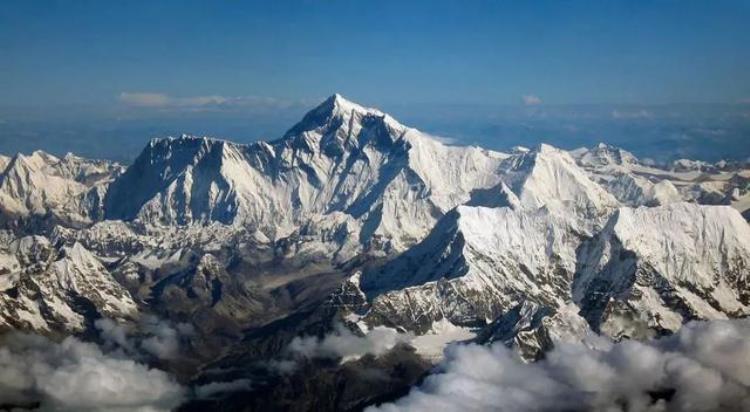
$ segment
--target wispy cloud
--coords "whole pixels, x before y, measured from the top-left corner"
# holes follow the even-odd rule
[[[620,110],[616,109],[611,112],[611,117],[615,119],[645,119],[652,118],[653,114],[649,111],[644,109],[636,110]]]
[[[533,106],[542,104],[543,102],[541,98],[535,95],[529,94],[530,95],[526,95],[522,96],[522,100],[524,105],[529,106]]]
[[[128,105],[140,107],[162,107],[170,103],[170,98],[166,95],[157,93],[135,92],[122,92],[118,97],[119,101]]]
[[[178,97],[156,92],[129,92],[123,91],[117,97],[119,102],[131,107],[171,110],[198,111],[205,111],[238,108],[248,108],[252,109],[265,108],[287,108],[295,106],[308,105],[316,103],[306,99],[292,100],[258,96],[229,96],[213,95]]]
[[[433,139],[437,141],[446,145],[453,145],[458,144],[459,140],[453,137],[442,136],[438,135],[430,135]]]

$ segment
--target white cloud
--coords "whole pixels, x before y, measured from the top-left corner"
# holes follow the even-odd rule
[[[106,354],[96,345],[83,342],[70,336],[58,344],[41,336],[13,333],[4,337],[0,353],[0,404],[22,404],[40,402],[42,410],[75,411],[166,411],[178,406],[184,400],[185,390],[164,372],[113,354]]]
[[[611,112],[611,117],[615,119],[645,119],[654,117],[652,113],[644,109],[627,111],[628,110],[618,110],[616,109]]]
[[[523,105],[530,106],[539,105],[543,103],[542,99],[535,95],[526,95],[522,96]]]
[[[163,107],[169,104],[170,100],[168,96],[158,93],[132,92],[123,92],[117,97],[120,101],[128,105],[140,107]]]
[[[177,97],[155,92],[121,92],[118,96],[118,100],[125,105],[138,108],[149,108],[167,110],[200,111],[218,110],[232,108],[247,108],[251,109],[268,108],[286,108],[301,105],[308,105],[312,102],[305,100],[288,100],[257,96],[235,96],[231,97],[216,95]]]
[[[686,411],[750,410],[750,320],[688,323],[674,336],[650,342],[624,341],[620,343],[608,343],[595,348],[582,344],[561,345],[547,354],[546,358],[535,363],[524,363],[513,353],[500,344],[487,347],[476,345],[456,345],[448,349],[440,372],[429,376],[423,384],[398,401],[368,410],[397,411],[546,411],[569,410],[600,411],[641,411],[645,412]]]
[[[344,361],[356,359],[366,354],[381,355],[400,343],[410,341],[410,335],[400,334],[392,328],[378,327],[371,330],[364,336],[358,336],[342,325],[336,324],[334,331],[321,339],[313,336],[305,337],[296,337],[287,348],[287,352],[309,358],[329,358],[333,359],[340,358]]]
[[[155,317],[147,317],[141,320],[141,329],[150,335],[150,336],[141,341],[140,345],[142,349],[161,359],[170,359],[175,358],[179,355],[181,347],[181,342],[195,333],[192,326],[188,324],[178,324],[174,327],[169,323]]]
[[[105,318],[95,321],[95,326],[108,347],[122,350],[132,356],[138,356],[146,353],[161,359],[174,359],[180,354],[182,343],[193,335],[194,331],[191,325],[182,323],[175,325],[154,316],[145,315],[140,319],[138,325],[120,324]]]
[[[264,362],[267,368],[281,374],[289,374],[296,370],[301,360],[305,358],[310,359],[339,359],[341,363],[356,360],[367,354],[378,356],[383,355],[398,344],[412,342],[414,335],[398,333],[395,329],[383,327],[377,327],[368,331],[362,336],[355,334],[340,323],[336,323],[332,332],[320,338],[316,336],[295,337],[286,347],[279,358]]]

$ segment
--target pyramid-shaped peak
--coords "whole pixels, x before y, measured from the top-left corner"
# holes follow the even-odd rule
[[[339,114],[351,114],[352,112],[356,112],[362,114],[384,115],[380,110],[374,108],[366,107],[347,99],[342,95],[338,93],[334,93],[315,109],[312,111],[316,112],[334,115]]]
[[[11,161],[12,167],[22,167],[34,169],[37,169],[59,162],[58,158],[41,150],[37,150],[28,155],[24,155],[23,153],[17,153]]]
[[[337,129],[342,125],[348,128],[351,120],[355,123],[360,123],[362,119],[374,117],[380,118],[391,127],[402,128],[403,126],[389,116],[377,109],[363,106],[347,99],[338,93],[335,93],[305,115],[302,120],[285,133],[285,137],[293,136],[297,136],[304,132],[319,129]]]

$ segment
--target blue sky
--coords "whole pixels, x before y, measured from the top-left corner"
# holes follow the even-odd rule
[[[398,117],[425,121],[420,128],[439,120],[428,107],[460,105],[465,113],[472,107],[583,105],[661,105],[679,103],[742,105],[750,101],[750,1],[379,1],[28,1],[2,0],[0,10],[0,124],[51,120],[95,128],[101,119],[139,120],[139,127],[157,133],[183,128],[223,132],[249,139],[279,132],[290,120],[335,91],[360,102],[385,108]],[[264,119],[268,127],[243,127],[242,118]],[[19,125],[10,130],[0,130],[0,139],[18,139]],[[471,135],[466,127],[456,124],[446,127],[460,135]],[[12,150],[15,146],[0,142],[0,149]],[[233,121],[239,126],[224,131]]]
[[[370,101],[421,103],[428,102],[517,103],[523,95],[535,95],[550,103],[613,103],[732,102],[750,97],[750,2],[744,1],[486,1],[292,1],[264,2],[215,1],[4,1],[0,3],[1,103],[7,104],[113,103],[121,92],[154,92],[177,96],[258,96],[285,99],[311,99],[324,97],[336,91]]]

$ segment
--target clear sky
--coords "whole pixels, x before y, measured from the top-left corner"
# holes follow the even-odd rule
[[[113,104],[125,93],[158,93],[176,97],[217,96],[231,97],[248,96],[290,100],[323,98],[335,91],[367,101],[418,103],[431,102],[514,103],[531,94],[549,103],[597,103],[733,102],[750,97],[750,2],[742,1],[412,1],[51,1],[1,0],[0,4],[0,103],[6,105],[87,104]]]
[[[280,1],[88,1],[0,0],[0,151],[28,150],[32,145],[51,144],[60,151],[63,130],[69,136],[68,147],[104,130],[114,140],[125,127],[129,136],[139,136],[136,145],[151,135],[184,130],[246,140],[277,136],[308,108],[336,91],[364,104],[377,106],[428,131],[466,136],[464,142],[503,146],[522,132],[537,139],[573,136],[586,125],[554,123],[561,130],[529,126],[528,116],[500,116],[488,108],[505,105],[536,110],[522,113],[549,119],[547,107],[571,105],[657,105],[688,103],[735,105],[732,119],[711,127],[731,128],[736,141],[750,128],[750,1],[715,0],[607,1],[360,1],[356,0]],[[611,122],[623,124],[653,118],[654,110],[633,107],[598,110]],[[588,129],[591,139],[609,139],[612,128]],[[564,119],[583,118],[591,112],[566,109]],[[476,114],[471,105],[484,108],[482,120],[464,118]],[[51,121],[70,123],[65,131]],[[704,119],[724,109],[700,113]],[[463,105],[460,110],[446,110],[450,105]],[[502,132],[503,144],[493,140]],[[630,128],[616,131],[623,137]],[[705,123],[689,127],[707,129]]]

